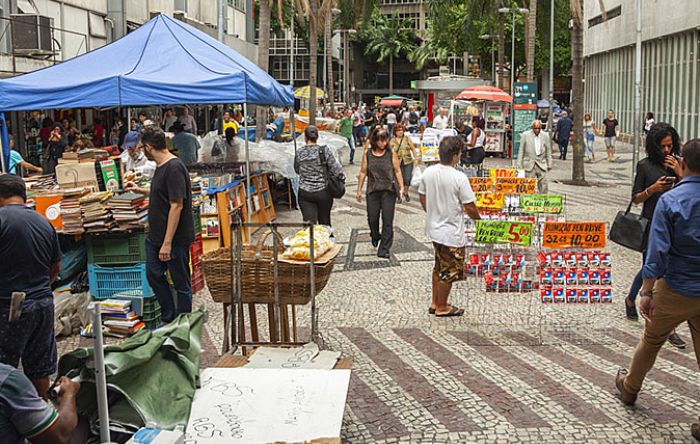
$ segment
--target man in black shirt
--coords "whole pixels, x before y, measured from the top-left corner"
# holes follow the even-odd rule
[[[16,175],[5,174],[0,176],[0,257],[4,259],[0,263],[0,362],[17,368],[21,360],[23,371],[35,386],[40,396],[46,395],[49,387],[49,377],[56,371],[57,357],[54,328],[54,308],[51,284],[59,274],[61,253],[56,232],[49,222],[37,212],[26,206],[26,187],[24,181]],[[18,318],[10,320],[10,310],[14,306],[22,311]]]
[[[164,132],[156,126],[146,126],[141,132],[141,144],[147,157],[156,162],[157,167],[152,180],[150,191],[138,187],[132,182],[126,183],[126,188],[143,194],[149,194],[149,232],[146,242],[147,259],[146,264],[148,280],[161,306],[161,319],[168,324],[181,313],[191,312],[192,304],[192,293],[189,264],[189,249],[194,237],[192,206],[191,185],[187,168],[181,160],[168,151]],[[165,274],[169,270],[177,295],[177,302],[173,302],[171,290]]]

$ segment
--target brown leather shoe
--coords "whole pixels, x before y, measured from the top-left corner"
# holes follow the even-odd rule
[[[700,440],[700,424],[698,423],[693,423],[691,426],[691,433],[694,438],[698,440]]]
[[[626,390],[624,386],[624,382],[626,377],[628,373],[628,369],[622,368],[618,370],[616,377],[615,384],[617,388],[620,393],[620,398],[623,404],[630,406],[634,405],[637,399],[637,394],[631,393]]]

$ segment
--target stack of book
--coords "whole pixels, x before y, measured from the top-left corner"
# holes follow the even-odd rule
[[[83,188],[77,188],[73,189],[68,189],[63,191],[63,197],[60,204],[60,209],[63,225],[62,232],[66,234],[80,234],[84,232],[80,202],[80,197],[87,193],[87,190]]]
[[[107,192],[96,192],[90,193],[80,198],[80,204],[83,222],[83,227],[86,232],[100,232],[109,231],[115,225],[110,212],[107,206],[107,202],[112,195],[108,190]]]
[[[107,328],[107,333],[115,336],[126,337],[131,335],[142,329],[145,325],[131,308],[131,301],[127,300],[113,299],[108,299],[101,302],[102,320],[103,325]]]
[[[108,203],[113,217],[117,223],[120,230],[139,229],[145,226],[147,221],[148,205],[144,195],[132,192],[127,192],[111,198]]]
[[[89,162],[93,162],[107,159],[109,157],[109,153],[104,150],[91,148],[87,148],[79,151],[65,152],[63,153],[62,157],[58,159],[58,164],[78,163]]]

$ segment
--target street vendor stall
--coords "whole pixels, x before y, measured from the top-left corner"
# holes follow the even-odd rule
[[[505,115],[507,104],[512,102],[512,97],[505,92],[495,87],[481,85],[467,88],[455,97],[455,101],[472,101],[472,107],[476,107],[486,122],[486,138],[484,144],[484,149],[487,154],[498,155],[506,158],[507,152],[505,120]]]

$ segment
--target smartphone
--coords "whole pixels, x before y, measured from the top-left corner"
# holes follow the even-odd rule
[[[671,184],[676,182],[677,178],[674,176],[666,176],[664,180],[666,184],[667,183],[671,183]]]

